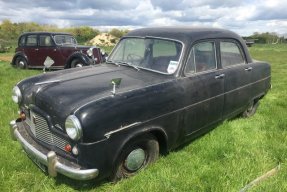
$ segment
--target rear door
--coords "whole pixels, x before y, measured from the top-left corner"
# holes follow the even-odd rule
[[[185,69],[185,77],[182,84],[185,90],[184,102],[186,107],[184,111],[184,128],[186,136],[188,136],[221,120],[224,101],[224,74],[219,70],[217,66],[216,51],[215,41],[206,41],[204,42],[200,42],[194,45],[190,51],[190,55],[186,64]]]
[[[247,64],[243,50],[240,43],[233,40],[220,40],[219,45],[220,49],[219,53],[221,62],[222,71],[225,75],[224,91],[225,93],[224,100],[224,104],[223,117],[226,118],[236,115],[240,112],[247,106],[250,99],[251,88],[250,83],[253,69],[251,65]]]
[[[36,66],[37,64],[38,51],[37,36],[36,34],[29,34],[31,35],[27,35],[26,40],[25,46],[24,49],[26,51],[24,51],[27,56],[28,60],[28,65],[31,66]]]

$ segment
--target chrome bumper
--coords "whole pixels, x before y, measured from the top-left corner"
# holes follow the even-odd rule
[[[85,169],[83,170],[72,167],[70,167],[58,161],[59,158],[54,151],[49,151],[46,155],[38,150],[33,146],[25,140],[25,139],[20,133],[18,130],[18,127],[15,120],[14,120],[10,122],[10,130],[11,136],[13,140],[18,140],[28,155],[47,167],[48,169],[48,174],[53,177],[57,176],[57,172],[58,173],[62,174],[70,178],[78,180],[89,180],[97,177],[99,172],[98,169]]]

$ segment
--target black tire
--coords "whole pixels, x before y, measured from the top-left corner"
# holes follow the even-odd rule
[[[257,109],[259,105],[259,101],[255,101],[251,102],[247,109],[242,113],[242,115],[245,119],[246,118],[253,116],[256,112]]]
[[[15,66],[18,68],[22,69],[26,69],[27,67],[27,62],[25,58],[20,56],[16,58],[15,62]]]
[[[72,68],[79,67],[83,67],[85,63],[86,62],[84,62],[80,59],[76,59],[72,60],[70,67]]]
[[[157,160],[159,155],[159,146],[158,142],[154,136],[150,134],[146,134],[141,136],[140,136],[133,139],[126,145],[117,159],[113,172],[110,178],[111,181],[115,182],[125,178],[127,178],[136,174],[141,170]],[[144,161],[141,155],[143,151],[144,153]],[[137,154],[137,161],[135,158]],[[132,159],[136,161],[131,161]]]

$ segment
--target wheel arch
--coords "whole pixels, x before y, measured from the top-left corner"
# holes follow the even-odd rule
[[[84,54],[80,52],[76,52],[74,53],[71,55],[70,55],[65,64],[64,68],[67,69],[65,68],[70,68],[71,66],[72,61],[76,59],[79,59],[83,61],[85,65],[89,65],[89,60],[88,56],[87,56]]]
[[[123,150],[128,144],[138,137],[139,137],[146,134],[150,134],[155,137],[155,138],[158,142],[159,146],[159,153],[164,155],[168,153],[168,147],[167,143],[168,139],[167,135],[162,127],[145,127],[144,128],[140,128],[135,131],[131,133],[128,133],[129,135],[128,137],[124,137],[124,138],[116,151],[116,153],[113,160],[113,163],[115,163]],[[126,136],[128,134],[126,133],[125,133]]]
[[[15,67],[16,63],[15,63],[17,58],[20,57],[22,57],[26,59],[27,63],[27,65],[29,65],[29,61],[27,55],[22,52],[16,52],[12,59],[11,64],[12,66],[13,64]]]

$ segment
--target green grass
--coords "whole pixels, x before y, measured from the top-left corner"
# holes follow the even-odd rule
[[[0,109],[0,155],[0,191],[74,191],[78,190],[85,191],[221,191],[238,191],[253,180],[280,164],[281,168],[278,173],[251,189],[250,191],[287,191],[287,95],[287,45],[257,45],[249,49],[254,59],[270,61],[272,68],[272,82],[273,88],[261,102],[257,112],[254,116],[248,119],[239,118],[222,123],[214,130],[200,138],[160,159],[153,165],[141,172],[136,176],[122,181],[116,184],[104,182],[96,183],[92,181],[86,182],[73,181],[63,176],[59,176],[55,179],[47,176],[40,171],[28,158],[22,151],[20,145],[9,138],[9,121],[17,117],[17,106],[11,101],[11,90],[15,83],[24,78],[42,72],[33,70],[18,70],[13,68],[6,62],[0,62]]]

